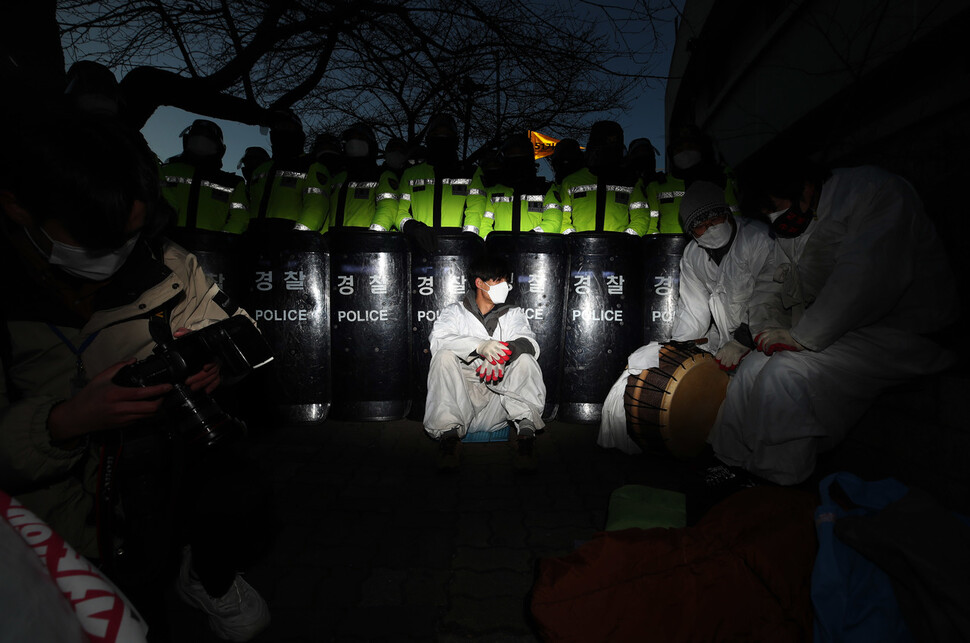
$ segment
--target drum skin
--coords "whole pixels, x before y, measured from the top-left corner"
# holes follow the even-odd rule
[[[666,451],[678,458],[686,459],[698,455],[703,449],[725,395],[729,377],[718,365],[711,354],[690,346],[674,346],[667,344],[660,349],[660,365],[629,376],[624,396],[624,400],[629,434],[632,440],[646,452]]]

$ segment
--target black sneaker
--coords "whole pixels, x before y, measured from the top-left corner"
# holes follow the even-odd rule
[[[451,472],[457,470],[460,463],[460,452],[461,442],[456,432],[448,432],[439,440],[439,449],[437,465],[438,472]]]
[[[516,451],[513,463],[513,468],[516,472],[527,473],[531,473],[536,471],[538,466],[538,462],[535,445],[536,437],[534,432],[521,432],[516,434]]]

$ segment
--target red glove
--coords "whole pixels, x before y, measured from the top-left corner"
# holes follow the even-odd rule
[[[482,363],[476,370],[480,380],[487,384],[496,383],[502,379],[504,375],[503,367],[499,364]]]
[[[769,356],[775,352],[787,350],[796,351],[801,351],[805,348],[793,338],[789,329],[778,328],[766,330],[760,333],[754,338],[760,351]]]

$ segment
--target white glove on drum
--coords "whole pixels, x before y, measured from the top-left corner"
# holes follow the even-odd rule
[[[719,350],[715,355],[715,359],[721,369],[727,371],[731,371],[735,369],[743,358],[750,352],[750,349],[736,340],[732,339]]]

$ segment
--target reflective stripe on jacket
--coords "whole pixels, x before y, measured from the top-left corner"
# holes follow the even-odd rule
[[[164,164],[161,169],[163,197],[177,212],[176,226],[181,227],[236,233],[240,233],[246,230],[250,216],[249,203],[244,180],[237,175],[217,170],[207,170],[183,161]]]
[[[587,168],[583,168],[563,179],[560,195],[562,200],[563,210],[562,232],[606,231],[629,232],[641,235],[647,231],[648,223],[648,216],[645,199],[634,177],[624,182],[603,182]],[[605,196],[601,199],[598,194],[599,189],[605,190]],[[602,212],[597,206],[602,201]]]

